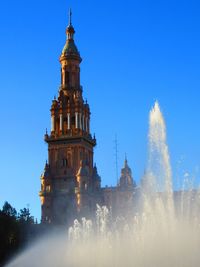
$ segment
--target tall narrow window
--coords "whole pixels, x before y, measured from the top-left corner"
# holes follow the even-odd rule
[[[66,71],[65,74],[65,84],[68,85],[69,85],[70,79],[69,71]]]
[[[67,159],[63,158],[65,159],[62,159],[62,165],[63,167],[67,167]]]

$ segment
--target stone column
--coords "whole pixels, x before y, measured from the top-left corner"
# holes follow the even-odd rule
[[[70,127],[70,113],[67,113],[67,128],[69,131]]]
[[[78,126],[78,112],[75,112],[75,127],[77,130]]]
[[[63,116],[64,115],[60,114],[60,131],[64,130],[63,129]]]
[[[51,118],[51,132],[55,131],[55,115],[52,115]]]
[[[82,114],[80,112],[79,117],[79,122],[80,128],[82,131]]]

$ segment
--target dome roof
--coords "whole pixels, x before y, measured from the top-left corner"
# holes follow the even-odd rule
[[[77,48],[73,39],[68,39],[66,42],[66,43],[62,51],[62,55],[76,55],[80,56],[79,52]]]
[[[71,16],[72,14],[70,9],[70,11],[69,24],[66,30],[67,39],[63,49],[62,52],[60,61],[63,57],[68,56],[76,56],[81,62],[80,54],[76,46],[74,41],[74,37],[75,31],[73,25],[72,27]]]

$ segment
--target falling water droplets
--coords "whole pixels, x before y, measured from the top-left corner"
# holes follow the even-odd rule
[[[188,180],[186,185],[187,191],[183,190],[174,195],[172,184],[172,175],[169,152],[167,143],[166,126],[165,121],[157,101],[150,112],[149,119],[148,150],[148,160],[145,174],[142,180],[141,199],[141,208],[137,214],[127,220],[126,218],[118,217],[115,221],[112,217],[112,213],[104,206],[102,207],[97,205],[96,218],[92,221],[85,218],[81,220],[75,220],[73,226],[68,229],[68,241],[56,235],[52,238],[39,242],[14,260],[8,267],[24,267],[28,266],[32,267],[43,266],[53,267],[57,266],[64,267],[68,266],[73,267],[130,267],[134,266],[141,267],[192,267],[200,267],[200,256],[199,252],[200,242],[200,190],[194,190]],[[185,175],[187,181],[189,176]]]

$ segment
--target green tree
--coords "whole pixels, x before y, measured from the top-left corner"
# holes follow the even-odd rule
[[[29,208],[22,208],[24,209],[20,209],[20,212],[18,216],[20,222],[25,222],[30,224],[34,224],[34,220],[33,216],[30,215],[30,211]]]
[[[17,216],[17,212],[15,208],[14,208],[6,201],[3,206],[2,211],[3,214],[13,217],[16,217]]]
[[[0,266],[13,256],[30,241],[34,239],[37,235],[39,227],[39,225],[35,224],[33,216],[31,216],[29,208],[24,208],[20,210],[19,215],[15,209],[6,201],[0,211]]]
[[[4,262],[7,259],[18,249],[19,245],[20,232],[19,225],[17,221],[17,214],[16,209],[11,206],[8,202],[5,202],[1,211],[0,212],[0,263]]]

